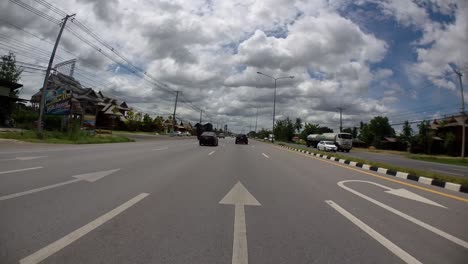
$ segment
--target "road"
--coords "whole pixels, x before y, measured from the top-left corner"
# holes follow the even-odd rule
[[[339,152],[340,155],[342,155],[364,159],[376,162],[379,162],[401,167],[411,168],[445,174],[450,176],[451,175],[460,177],[464,177],[468,178],[468,166],[462,166],[446,164],[431,162],[416,160],[408,158],[402,155],[386,153],[378,153],[352,150],[348,153],[344,152]],[[299,146],[296,144],[286,144],[295,147]]]
[[[254,141],[247,145],[234,145],[234,139],[220,139],[218,147],[200,147],[194,139],[146,141],[142,142],[95,145],[37,145],[25,143],[0,143],[0,263],[235,263],[465,263],[468,258],[468,195],[365,171]]]

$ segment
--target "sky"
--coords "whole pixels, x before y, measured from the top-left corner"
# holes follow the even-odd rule
[[[338,130],[340,117],[338,108],[343,108],[343,127],[359,126],[360,121],[366,122],[378,115],[388,116],[393,125],[408,120],[434,119],[460,112],[462,102],[456,69],[463,74],[463,83],[468,84],[468,1],[464,0],[209,0],[172,1],[151,0],[13,0],[0,2],[0,53],[14,52],[20,62],[46,66],[60,27],[55,23],[66,14],[76,14],[63,33],[54,63],[77,59],[75,77],[82,85],[127,102],[131,107],[154,116],[171,114],[174,109],[175,91],[181,91],[177,108],[177,116],[184,121],[197,122],[203,108],[203,121],[220,126],[226,123],[233,131],[246,132],[254,129],[257,114],[257,129],[271,129],[273,112],[274,80],[256,72],[279,78],[290,76],[295,78],[277,80],[276,119],[300,117],[304,122],[315,123]],[[27,99],[41,87],[45,72],[27,69],[20,80],[25,85],[20,96]],[[117,53],[142,71],[134,73],[128,70]],[[150,75],[153,81],[145,80],[143,73]]]

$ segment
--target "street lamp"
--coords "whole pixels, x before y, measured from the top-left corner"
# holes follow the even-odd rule
[[[274,142],[274,135],[275,117],[275,112],[276,100],[276,96],[277,80],[285,79],[292,78],[290,79],[294,78],[294,76],[290,76],[277,78],[270,76],[261,72],[258,72],[256,73],[270,78],[274,80],[275,86],[274,93],[274,97],[273,114],[272,131],[273,136],[272,138],[272,142]]]

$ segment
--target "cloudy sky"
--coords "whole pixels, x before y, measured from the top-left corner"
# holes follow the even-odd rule
[[[220,124],[226,123],[236,131],[253,129],[258,110],[258,129],[271,127],[274,81],[256,73],[259,71],[274,77],[294,76],[295,79],[278,80],[276,118],[301,117],[304,121],[316,123],[339,129],[339,114],[337,108],[342,107],[344,127],[354,126],[377,115],[387,115],[394,124],[406,120],[429,119],[460,111],[461,100],[458,80],[452,68],[462,71],[464,84],[468,82],[468,0],[213,0],[111,0],[107,1],[91,0],[6,0],[0,2],[0,53],[16,52],[18,61],[46,67],[59,27],[56,23],[65,14],[77,14],[64,31],[55,63],[77,58],[75,77],[86,87],[92,87],[106,94],[126,101],[132,106],[153,116],[172,113],[176,96],[167,89],[182,91],[177,111],[182,120],[198,121],[200,108],[204,109],[204,120]],[[21,97],[28,98],[41,86],[44,72],[28,69],[22,76],[23,89]],[[142,71],[128,71],[119,55]],[[142,78],[145,72],[155,79]],[[79,25],[84,25],[88,30],[84,31]]]

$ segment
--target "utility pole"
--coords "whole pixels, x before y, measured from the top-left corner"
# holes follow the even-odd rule
[[[200,118],[199,123],[202,124],[202,114],[203,110],[201,108],[200,111]]]
[[[258,107],[257,107],[255,124],[255,134],[257,132],[257,128],[258,114]]]
[[[38,127],[38,131],[41,135],[43,131],[43,129],[42,122],[45,102],[46,92],[48,82],[48,78],[50,74],[52,67],[55,55],[57,49],[64,29],[67,21],[72,17],[76,15],[74,14],[72,15],[67,15],[61,20],[63,21],[58,35],[51,55],[46,73],[44,79],[43,85],[41,93],[41,97],[39,110]]]
[[[340,134],[342,131],[342,127],[343,129],[342,124],[342,111],[345,109],[341,107],[338,107],[340,108],[336,108],[340,110]]]
[[[173,117],[173,121],[172,132],[174,132],[176,124],[176,111],[178,100],[179,91],[176,91],[176,96],[174,108]]]
[[[465,155],[465,151],[466,129],[465,124],[466,120],[465,113],[465,107],[464,96],[462,80],[462,73],[454,69],[454,72],[458,75],[461,92],[461,98],[462,102],[461,106],[462,122],[462,139],[461,158],[464,159]]]
[[[461,104],[462,102],[461,107],[461,112],[464,116],[465,112],[465,109],[464,94],[462,80],[462,76],[463,76],[460,71],[454,70],[454,72],[458,75],[459,81],[461,92],[461,101],[462,99]]]

